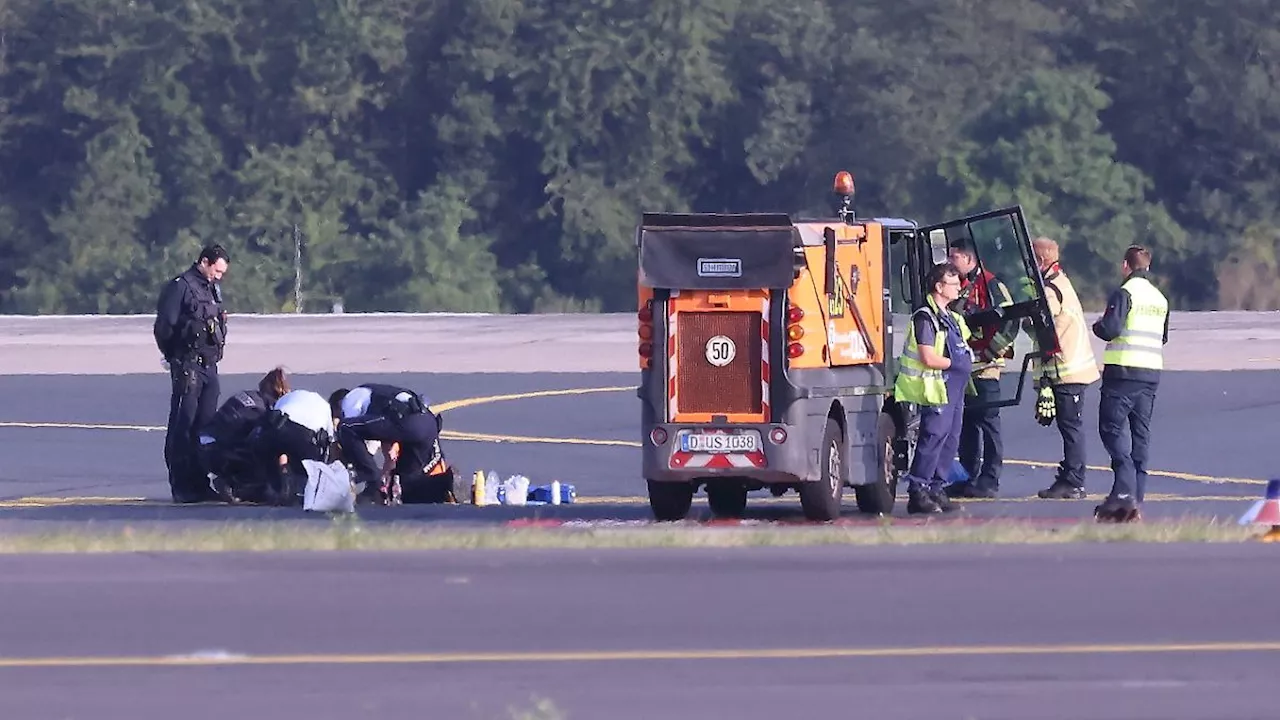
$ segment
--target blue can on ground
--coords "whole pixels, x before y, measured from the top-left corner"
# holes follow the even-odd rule
[[[536,502],[548,504],[552,504],[552,488],[549,484],[534,487],[530,489],[528,497],[528,502]],[[560,504],[569,504],[576,501],[576,490],[574,485],[561,483],[560,488]]]

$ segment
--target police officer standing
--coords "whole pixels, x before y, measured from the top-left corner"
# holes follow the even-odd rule
[[[1135,245],[1126,250],[1121,266],[1125,281],[1111,294],[1104,315],[1093,325],[1093,333],[1106,342],[1099,411],[1099,433],[1111,460],[1114,477],[1112,489],[1106,500],[1094,509],[1098,522],[1128,522],[1140,519],[1139,507],[1143,499],[1146,481],[1151,418],[1163,363],[1163,346],[1168,342],[1169,308],[1167,299],[1148,278],[1151,256],[1148,249]]]
[[[957,508],[943,490],[947,473],[957,453],[962,424],[965,393],[972,383],[970,375],[973,359],[968,342],[970,333],[962,316],[947,309],[959,296],[961,281],[957,268],[951,262],[933,266],[925,283],[930,291],[925,306],[913,312],[894,388],[895,400],[920,406],[920,427],[914,456],[906,479],[909,493],[908,512],[913,514],[948,512]]]
[[[165,448],[165,456],[173,502],[184,503],[214,500],[218,497],[201,471],[196,452],[197,430],[212,418],[217,409],[220,391],[217,364],[222,359],[227,329],[219,283],[228,269],[229,257],[222,245],[204,247],[193,266],[167,284],[158,298],[154,334],[157,346],[170,371],[172,392]]]

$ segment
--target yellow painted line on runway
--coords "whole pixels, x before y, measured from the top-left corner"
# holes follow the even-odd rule
[[[432,411],[441,412],[462,408],[507,401],[548,397],[583,395],[587,394],[635,390],[637,386],[615,386],[611,387],[581,388],[539,391],[459,399],[454,401],[448,401],[432,406]]]
[[[461,652],[419,653],[244,655],[230,654],[148,656],[26,657],[0,658],[0,668],[154,667],[252,665],[374,665],[536,663],[679,660],[799,660],[850,658],[892,659],[967,656],[1050,656],[1106,654],[1167,654],[1280,652],[1280,642],[1256,642],[1115,644],[1008,645],[840,648],[745,648],[668,650]]]
[[[440,435],[446,440],[495,443],[607,446],[641,448],[640,441],[584,438],[568,438],[480,433],[445,429]],[[559,389],[474,397],[448,401],[432,406],[433,410],[439,412],[500,402],[547,397],[577,396],[589,394],[637,390],[637,386],[607,386],[602,387]],[[0,423],[0,428],[44,428],[149,431],[163,431],[166,427],[145,425],[7,421]],[[1148,475],[1211,484],[1266,485],[1268,481],[1262,479],[1223,477],[1164,470],[1149,470]],[[1058,467],[1056,462],[1006,459],[1006,464],[1049,469]],[[1090,465],[1086,469],[1097,472],[1110,472],[1110,467]]]
[[[39,428],[64,429],[107,430],[138,431],[150,432],[167,430],[165,426],[101,423],[35,422],[15,421],[0,421],[0,428],[20,428],[35,429]]]
[[[445,431],[440,434],[443,439],[495,443],[518,443],[607,446],[640,447],[640,443],[632,441],[605,439],[575,438],[563,438],[475,433],[458,431]]]

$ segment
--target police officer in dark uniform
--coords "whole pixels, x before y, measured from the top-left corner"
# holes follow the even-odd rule
[[[154,334],[156,343],[170,370],[172,393],[165,448],[165,456],[173,502],[186,503],[218,499],[216,494],[200,470],[196,451],[197,429],[208,423],[216,411],[220,392],[217,364],[222,358],[227,330],[219,283],[228,269],[229,259],[227,251],[219,245],[204,247],[193,266],[167,284],[158,298]]]
[[[447,503],[453,494],[454,475],[444,459],[439,441],[442,419],[428,408],[426,402],[411,390],[384,384],[363,384],[351,390],[339,389],[330,396],[329,402],[338,420],[337,437],[343,460],[354,469],[354,481],[367,483],[365,493],[370,498],[391,490],[380,485],[378,468],[366,444],[368,440],[399,444],[400,452],[395,461],[395,473],[399,474],[404,503]]]
[[[256,390],[246,390],[236,393],[219,408],[210,422],[199,430],[198,449],[202,472],[212,476],[211,483],[216,494],[227,503],[240,499],[236,492],[237,488],[253,470],[254,439],[260,435],[264,419],[281,397],[291,390],[283,368],[277,367],[265,375],[259,382]]]
[[[308,475],[304,461],[309,460],[324,463],[331,462],[333,428],[329,403],[317,392],[306,390],[292,390],[281,397],[264,417],[251,442],[255,468],[237,488],[238,494],[248,501],[276,505],[302,505]]]

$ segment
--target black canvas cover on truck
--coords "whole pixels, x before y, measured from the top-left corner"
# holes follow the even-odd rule
[[[656,289],[717,290],[752,289],[780,289],[790,287],[794,279],[795,249],[800,243],[788,214],[671,214],[645,213],[643,217],[638,239],[639,249],[640,283]]]

